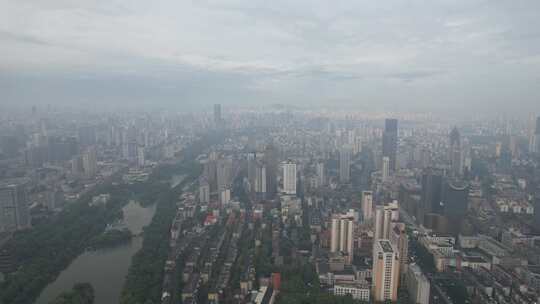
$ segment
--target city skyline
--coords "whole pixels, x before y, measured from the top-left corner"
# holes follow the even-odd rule
[[[445,0],[345,0],[332,2],[320,0],[197,0],[193,1],[93,0],[0,0],[0,304],[537,304],[540,299],[540,90],[540,1]]]

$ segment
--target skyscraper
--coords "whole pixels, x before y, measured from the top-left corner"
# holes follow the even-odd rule
[[[397,150],[398,132],[398,119],[385,119],[385,129],[383,134],[382,157],[388,157],[390,161],[390,171],[395,171],[396,169]]]
[[[345,146],[340,149],[339,166],[339,178],[341,183],[347,183],[350,181],[350,177],[351,155],[351,151],[350,147],[346,146]]]
[[[221,125],[222,121],[221,104],[214,104],[214,123],[216,127],[222,126]]]
[[[373,196],[371,191],[363,191],[362,194],[362,207],[363,217],[364,221],[371,221],[373,217]]]
[[[422,206],[419,210],[418,219],[421,223],[423,223],[425,215],[431,213],[442,214],[442,204],[441,206],[442,196],[443,174],[442,170],[434,168],[426,168],[423,173],[421,187],[422,185]]]
[[[449,136],[450,144],[449,157],[451,169],[451,175],[455,177],[462,175],[462,159],[461,141],[460,134],[457,128],[453,128]]]
[[[24,179],[10,179],[8,180],[0,181],[0,232],[21,230],[30,227],[30,218],[28,209],[27,188],[28,180]]]
[[[278,164],[279,153],[276,147],[271,143],[266,146],[264,154],[264,160],[266,164],[266,191],[269,199],[273,199],[277,191],[277,181],[279,162]]]
[[[450,179],[444,182],[442,197],[442,206],[444,211],[444,215],[448,221],[448,227],[451,233],[456,236],[460,233],[460,229],[463,221],[467,213],[468,208],[469,186],[468,184],[459,180],[450,180]]]
[[[373,262],[372,277],[373,275],[372,292],[373,298],[375,302],[396,301],[397,299],[397,293],[399,282],[399,255],[397,249],[393,246],[389,240],[377,240],[374,245]]]
[[[296,195],[297,190],[296,188],[297,180],[297,176],[296,165],[293,161],[289,160],[282,164],[283,168],[283,192],[286,194],[292,195]]]

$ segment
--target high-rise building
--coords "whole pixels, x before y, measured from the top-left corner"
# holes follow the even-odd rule
[[[400,276],[403,282],[404,281],[406,272],[408,271],[408,257],[409,239],[405,229],[405,223],[395,223],[392,230],[390,239],[392,244],[396,247],[399,253],[400,269]]]
[[[222,190],[230,188],[232,171],[232,159],[228,158],[223,158],[225,159],[219,159],[217,162],[216,174],[217,184],[218,191],[222,191]]]
[[[231,193],[229,188],[225,188],[221,190],[220,191],[220,203],[223,205],[225,205],[229,203],[231,199]]]
[[[528,125],[528,138],[529,142],[528,143],[528,150],[530,153],[534,153],[536,148],[536,142],[535,144],[536,138],[535,134],[536,132],[536,123],[534,115],[530,115]]]
[[[353,154],[356,155],[362,151],[362,138],[358,136],[356,136],[354,141],[353,148]]]
[[[430,285],[429,281],[426,276],[422,273],[421,269],[415,264],[409,264],[406,276],[406,284],[408,293],[410,297],[411,302],[417,304],[430,304]]]
[[[340,149],[339,160],[339,178],[341,183],[347,183],[350,181],[350,177],[351,155],[351,151],[350,147],[346,146],[345,146]]]
[[[77,177],[81,176],[84,171],[83,164],[83,159],[82,155],[76,155],[71,161],[71,174],[76,177]]]
[[[362,194],[362,204],[363,220],[367,222],[367,221],[371,221],[373,217],[373,195],[371,191],[363,191]]]
[[[212,193],[216,193],[218,192],[217,181],[217,159],[216,161],[217,156],[213,156],[213,153],[211,153],[209,159],[202,162],[203,166],[203,173],[205,177],[206,175],[210,188],[210,192]]]
[[[145,151],[143,146],[138,146],[137,151],[137,165],[140,167],[144,167],[145,165],[146,160],[145,157]]]
[[[210,201],[210,186],[206,177],[201,177],[199,181],[199,199],[200,203],[209,203]]]
[[[455,177],[462,175],[462,160],[461,139],[460,134],[456,127],[451,130],[449,138],[450,142],[449,156],[451,171],[451,175]]]
[[[372,293],[374,301],[378,302],[393,301],[397,301],[397,293],[399,282],[399,255],[397,249],[393,246],[389,240],[382,239],[375,242],[374,246],[372,275],[373,279],[372,288]]]
[[[382,159],[382,182],[387,181],[390,175],[390,158],[386,156],[385,155]]]
[[[253,152],[251,152],[247,154],[247,175],[250,186],[250,191],[253,192],[256,190],[254,188],[256,176],[256,169],[257,153]]]
[[[27,192],[28,179],[11,179],[6,180],[0,181],[0,232],[9,231],[14,231],[29,228],[30,226],[30,219],[28,207]]]
[[[256,162],[255,171],[255,180],[254,189],[256,193],[257,193],[264,198],[266,194],[267,190],[267,177],[266,166],[262,161],[258,161]]]
[[[340,230],[340,217],[338,216],[333,216],[331,220],[331,234],[330,251],[332,252],[336,252],[339,250]]]
[[[89,148],[83,155],[83,163],[84,175],[88,178],[94,177],[96,175],[97,171],[97,155],[95,148]]]
[[[214,123],[216,127],[221,126],[222,121],[221,104],[214,104]]]
[[[347,215],[335,215],[332,217],[331,236],[331,252],[340,252],[344,254],[346,263],[348,264],[352,263],[354,255],[353,247],[354,243],[354,227],[355,223],[354,218],[350,217]]]
[[[422,185],[422,208],[419,208],[419,213],[417,217],[420,223],[424,223],[424,219],[425,215],[431,213],[442,214],[443,210],[441,203],[442,199],[443,171],[439,169],[433,168],[426,168],[423,173],[421,187]]]
[[[317,186],[324,186],[325,184],[325,169],[324,162],[318,162],[316,165],[317,184]]]
[[[273,144],[267,144],[264,154],[264,161],[266,165],[266,190],[268,198],[273,199],[277,191],[277,181],[279,166],[278,160],[279,156],[279,152]]]
[[[398,206],[396,202],[386,205],[382,205],[376,206],[375,211],[375,229],[374,240],[383,239],[390,239],[391,235],[392,227],[392,222],[399,220],[399,211]]]
[[[388,157],[390,161],[390,171],[395,171],[396,169],[397,150],[398,140],[398,119],[385,119],[385,127],[383,135],[382,156],[384,157]]]
[[[383,239],[384,219],[384,206],[376,206],[375,211],[375,220],[374,239],[375,241],[381,239]]]
[[[293,161],[289,160],[282,164],[283,170],[283,192],[286,194],[292,195],[296,195],[297,191],[296,187],[297,185],[297,172],[296,165]]]
[[[468,208],[469,186],[467,183],[459,180],[451,180],[449,179],[444,182],[442,197],[442,206],[444,211],[444,215],[448,222],[448,227],[451,233],[456,236],[460,233],[460,229],[467,212]]]

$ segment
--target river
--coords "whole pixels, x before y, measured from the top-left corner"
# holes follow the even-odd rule
[[[36,304],[46,304],[57,297],[62,292],[71,290],[74,284],[80,282],[89,282],[95,289],[95,304],[117,304],[119,300],[132,257],[142,246],[142,237],[134,237],[131,242],[111,248],[94,251],[89,251],[82,254],[71,263],[68,268],[61,272],[58,278],[44,289],[35,303]],[[155,205],[150,207],[144,208],[137,203],[132,201],[123,208],[125,226],[134,234],[139,234],[145,226],[150,223],[155,212]]]
[[[173,175],[171,179],[170,185],[171,189],[176,187],[177,186],[182,182],[183,182],[187,175],[183,174],[179,175]]]

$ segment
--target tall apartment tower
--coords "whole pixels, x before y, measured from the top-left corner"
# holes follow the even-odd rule
[[[353,250],[354,242],[354,219],[350,217],[342,215],[335,215],[332,217],[331,234],[331,252],[341,252],[345,254],[345,259],[347,264],[351,264],[353,259],[354,254]]]
[[[260,161],[256,161],[255,174],[255,181],[254,186],[255,192],[262,196],[263,198],[266,194],[267,190],[267,178],[266,167],[264,163]]]
[[[345,146],[340,149],[339,160],[339,178],[341,183],[348,183],[350,180],[351,155],[351,151],[350,147],[346,146]]]
[[[323,162],[318,162],[316,165],[316,170],[317,182],[318,187],[326,185],[325,184],[325,167]]]
[[[229,189],[231,185],[232,165],[232,159],[230,158],[223,158],[217,160],[216,169],[216,177],[217,187],[218,191],[221,191],[225,189]]]
[[[382,152],[382,157],[388,157],[390,161],[390,171],[395,171],[396,169],[397,150],[398,136],[398,119],[385,119],[385,127],[383,135]]]
[[[430,283],[426,276],[422,272],[419,266],[412,264],[408,266],[406,278],[406,283],[407,289],[413,303],[422,304],[430,304]]]
[[[296,187],[297,183],[297,173],[296,164],[290,160],[288,160],[282,164],[283,168],[283,192],[286,194],[292,195],[296,195],[297,191]]]
[[[366,221],[371,221],[373,217],[373,195],[371,191],[363,191],[362,194],[362,204],[363,220]]]
[[[390,239],[390,235],[392,227],[392,215],[394,211],[391,207],[378,205],[375,209],[375,231],[374,240],[386,239]]]
[[[95,176],[97,172],[97,155],[95,148],[89,148],[83,155],[83,167],[84,173],[87,178],[90,178]]]
[[[400,276],[402,283],[405,279],[405,276],[407,272],[408,268],[408,261],[409,253],[408,255],[409,240],[408,236],[406,232],[404,223],[395,223],[392,230],[390,239],[392,244],[397,248],[399,254],[400,268]]]
[[[377,240],[374,245],[373,264],[372,274],[373,278],[372,291],[373,298],[375,302],[396,301],[397,299],[397,293],[399,282],[399,255],[397,249],[393,246],[389,240],[383,240]]]
[[[30,219],[28,207],[27,192],[28,179],[10,179],[8,180],[0,181],[0,232],[9,231],[14,231],[29,228],[30,226]]]
[[[200,203],[209,203],[210,201],[210,186],[207,178],[205,177],[201,177],[199,180],[199,199]]]
[[[385,155],[382,159],[382,180],[383,182],[387,181],[390,175],[390,158],[386,156]]]

